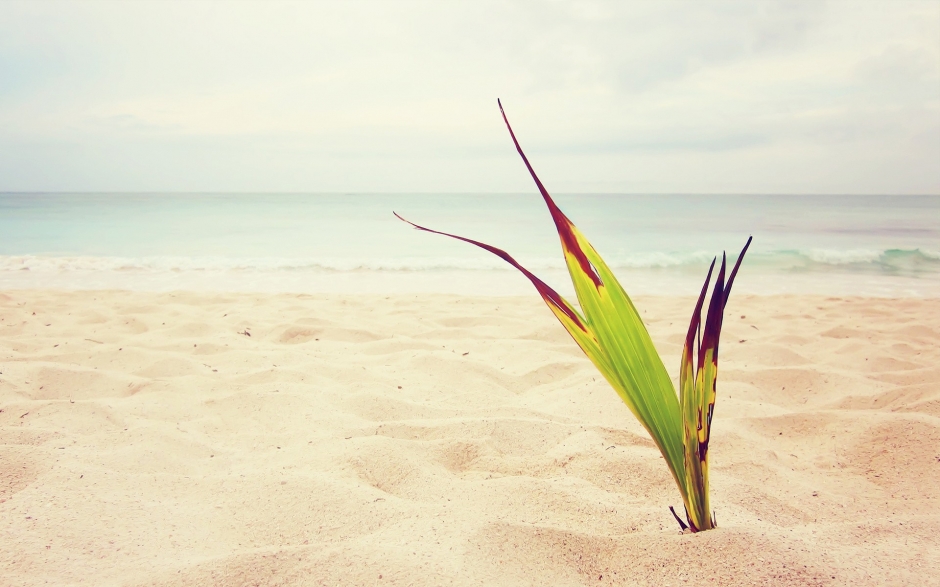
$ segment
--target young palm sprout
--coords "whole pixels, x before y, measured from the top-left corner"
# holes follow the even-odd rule
[[[711,529],[717,525],[709,503],[708,450],[716,390],[718,351],[723,312],[734,280],[751,238],[747,241],[726,281],[726,260],[724,254],[702,326],[702,309],[715,264],[713,260],[693,313],[682,353],[678,395],[645,326],[633,304],[607,265],[583,235],[557,206],[539,179],[522,150],[500,105],[500,110],[516,148],[542,196],[553,218],[580,307],[580,312],[553,289],[518,263],[505,251],[474,240],[425,228],[396,216],[419,230],[447,236],[478,246],[500,257],[523,273],[532,283],[557,318],[651,436],[667,463],[682,496],[686,515],[686,522],[673,512],[682,529],[694,532]],[[697,358],[694,347],[698,341]]]

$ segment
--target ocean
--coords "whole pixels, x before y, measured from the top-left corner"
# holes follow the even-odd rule
[[[474,295],[536,295],[526,279],[498,258],[470,245],[415,230],[393,217],[393,211],[418,224],[480,240],[503,249],[564,294],[571,295],[557,236],[540,196],[533,194],[0,194],[0,288],[172,290],[325,293],[448,293]],[[734,288],[738,293],[940,297],[940,196],[643,195],[558,194],[555,200],[618,274],[628,294],[696,295],[712,258],[725,250],[733,261],[749,235],[755,238]]]

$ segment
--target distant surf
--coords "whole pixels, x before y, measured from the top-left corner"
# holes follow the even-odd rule
[[[410,194],[389,195],[59,194],[0,194],[0,288],[11,289],[40,287],[162,290],[181,289],[334,292],[426,292],[513,295],[528,292],[528,285],[503,261],[469,246],[414,231],[391,216],[393,208],[430,226],[476,238],[506,249],[531,270],[548,278],[564,293],[567,281],[563,260],[550,219],[536,195]],[[750,233],[755,237],[737,291],[755,293],[810,293],[940,297],[940,197],[816,196],[656,196],[562,195],[556,198],[618,273],[631,293],[693,294],[712,259],[724,249],[734,255]]]
[[[79,256],[73,257],[58,257],[35,255],[0,255],[0,271],[34,270],[45,271],[166,271],[173,272],[196,271],[306,271],[344,272],[353,271],[446,271],[515,270],[502,261],[488,256],[476,258],[446,257],[435,258],[417,257],[389,258],[250,258],[157,256],[140,258]],[[890,249],[885,251],[847,250],[772,251],[754,254],[748,258],[749,264],[781,271],[797,272],[814,271],[838,271],[896,276],[925,276],[940,272],[940,252],[913,250]],[[614,269],[641,269],[700,270],[710,263],[714,255],[704,251],[687,253],[650,252],[623,257],[613,257],[607,262]],[[533,271],[564,269],[564,262],[560,254],[555,258],[528,258],[525,266]]]

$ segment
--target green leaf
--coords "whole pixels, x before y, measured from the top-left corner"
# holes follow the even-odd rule
[[[686,339],[680,366],[680,395],[676,393],[664,365],[636,308],[605,262],[583,235],[558,207],[542,184],[521,148],[500,103],[500,110],[515,146],[537,186],[553,218],[581,311],[501,249],[467,238],[426,228],[396,216],[417,229],[450,237],[478,246],[502,258],[520,271],[531,281],[554,314],[648,432],[664,457],[682,496],[690,529],[696,531],[715,527],[708,496],[708,446],[717,375],[718,342],[723,312],[731,286],[750,241],[744,246],[726,286],[724,282],[725,264],[723,260],[708,309],[704,335],[696,366],[693,361],[693,345],[700,328],[702,306],[714,266],[713,262],[697,303]]]

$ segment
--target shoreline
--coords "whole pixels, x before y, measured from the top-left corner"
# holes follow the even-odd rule
[[[153,272],[88,270],[69,273],[25,270],[0,272],[0,291],[131,291],[145,293],[163,293],[181,291],[211,294],[237,293],[244,294],[333,295],[389,295],[436,294],[469,297],[519,297],[536,294],[528,280],[512,268],[494,270],[296,271],[265,272],[247,271],[171,271]],[[805,295],[829,297],[928,299],[940,297],[940,275],[908,276],[886,276],[846,273],[781,273],[754,271],[745,267],[735,289],[736,294],[767,297],[787,295]],[[708,271],[696,272],[663,269],[616,270],[619,282],[631,296],[675,297],[696,296]],[[538,276],[566,297],[575,298],[570,278],[565,269],[535,271]]]
[[[445,294],[346,294],[5,290],[0,291],[0,532],[12,538],[0,544],[10,582],[186,585],[224,583],[487,585],[566,584],[881,585],[929,584],[940,561],[940,454],[940,318],[936,298],[866,298],[846,296],[732,294],[726,311],[712,447],[712,497],[720,529],[681,537],[666,507],[682,502],[650,439],[533,292],[527,296],[488,297]],[[694,296],[632,296],[673,378]]]

